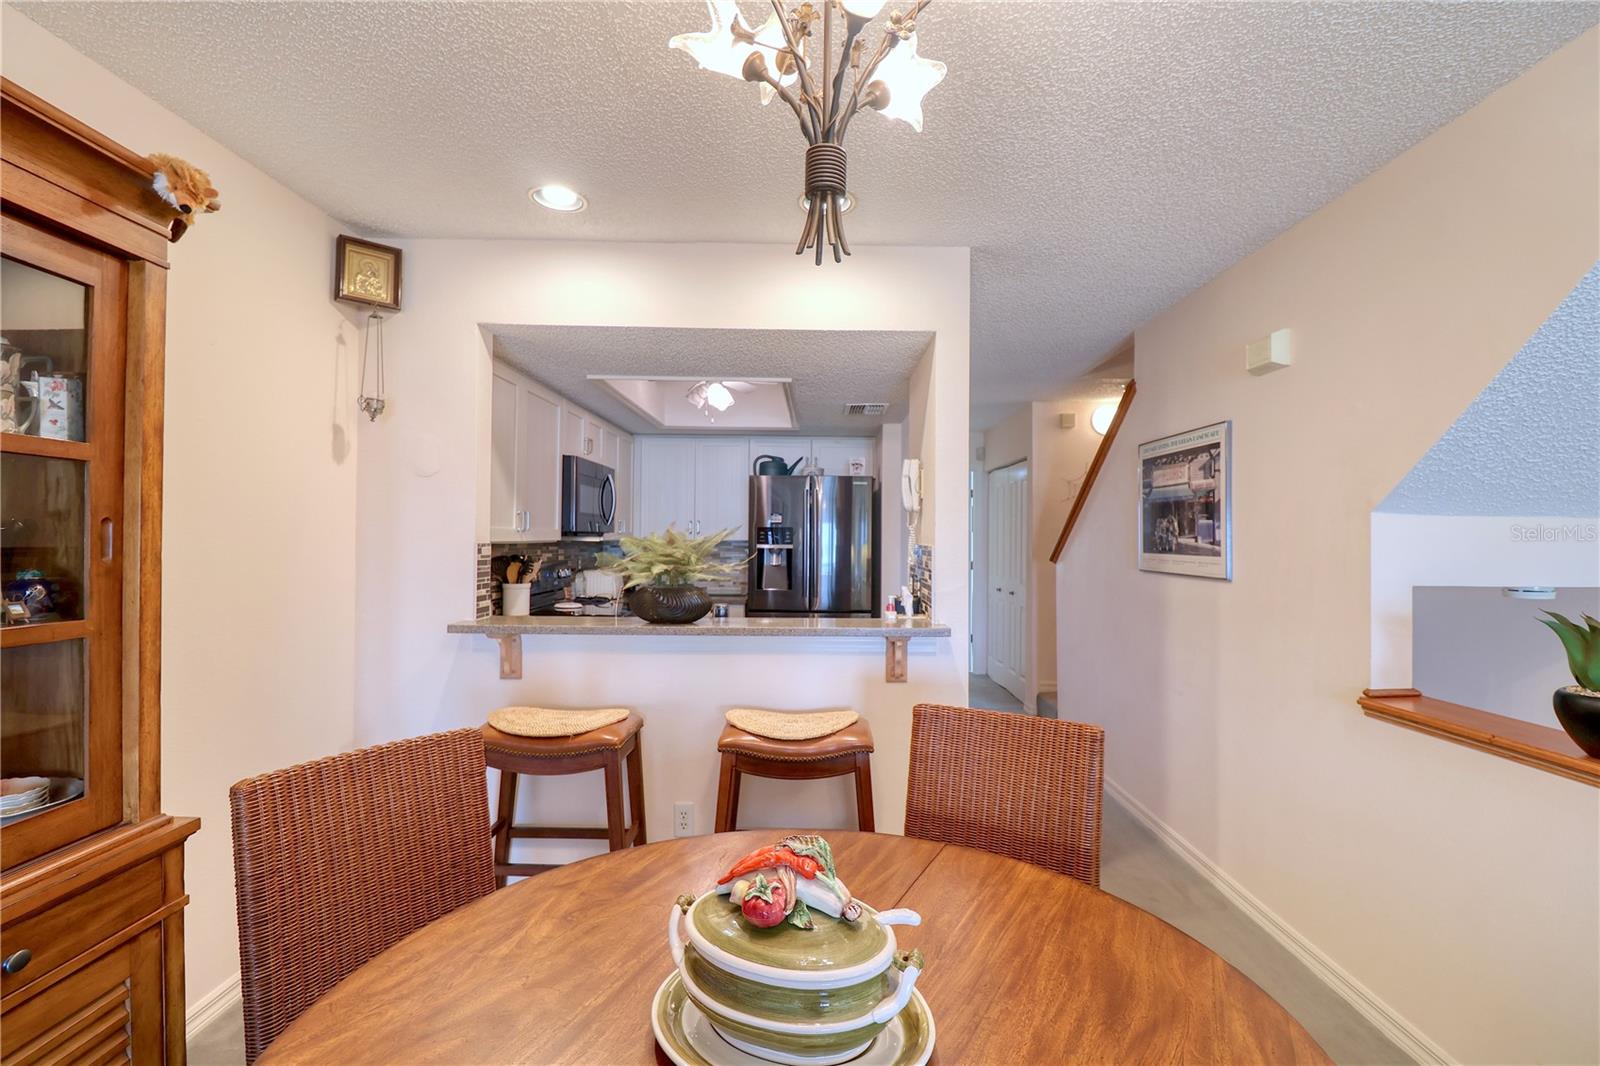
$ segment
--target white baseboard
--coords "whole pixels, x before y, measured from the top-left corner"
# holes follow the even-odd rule
[[[1105,780],[1106,790],[1138,821],[1257,924],[1416,1062],[1425,1066],[1450,1066],[1454,1061],[1447,1052],[1334,961],[1181,836],[1110,779]]]
[[[241,974],[235,973],[217,987],[198,1000],[186,1012],[186,1041],[194,1040],[198,1032],[217,1019],[233,1010],[242,1009],[241,988]]]

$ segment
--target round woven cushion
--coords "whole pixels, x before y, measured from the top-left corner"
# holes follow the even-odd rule
[[[860,718],[857,712],[847,710],[799,713],[740,708],[726,711],[726,720],[730,724],[749,733],[775,740],[801,741],[823,737],[852,725]]]
[[[529,737],[557,737],[578,735],[627,719],[629,710],[621,708],[592,709],[588,710],[554,709],[520,706],[508,706],[492,712],[488,715],[489,724],[504,733]]]

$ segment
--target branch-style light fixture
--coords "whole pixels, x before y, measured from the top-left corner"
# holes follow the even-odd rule
[[[851,252],[842,230],[841,201],[846,193],[846,156],[842,142],[855,114],[868,107],[922,132],[922,98],[946,76],[945,64],[919,56],[915,21],[932,0],[915,0],[907,11],[891,11],[882,39],[870,50],[860,34],[885,6],[885,0],[806,0],[785,14],[780,0],[770,0],[773,12],[759,30],[750,28],[734,0],[706,0],[712,27],[704,33],[679,34],[668,45],[689,53],[704,69],[760,85],[763,105],[776,96],[792,108],[807,143],[803,191],[810,204],[796,254],[814,247],[816,265],[822,264],[825,243],[831,246],[836,263]],[[835,36],[835,15],[843,17],[843,38]]]

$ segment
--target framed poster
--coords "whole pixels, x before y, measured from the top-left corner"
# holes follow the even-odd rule
[[[398,311],[400,306],[401,250],[341,234],[336,241],[335,299]]]
[[[1224,421],[1139,445],[1139,570],[1232,580],[1231,467],[1231,421]]]

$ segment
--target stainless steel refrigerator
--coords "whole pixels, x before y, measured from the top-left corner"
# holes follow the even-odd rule
[[[872,477],[751,475],[749,490],[749,528],[751,532],[747,615],[802,614],[876,616],[880,612],[879,583],[878,493]]]

